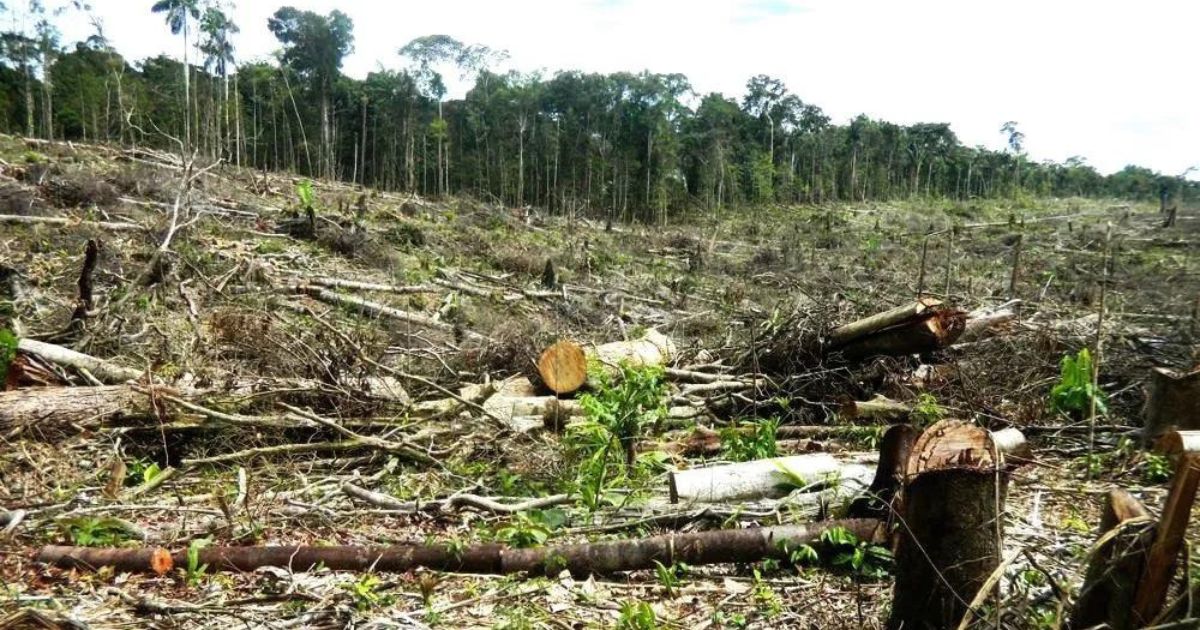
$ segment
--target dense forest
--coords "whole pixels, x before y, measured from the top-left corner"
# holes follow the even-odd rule
[[[682,74],[557,72],[552,76],[494,71],[506,53],[439,34],[416,39],[397,50],[405,67],[374,72],[361,81],[345,76],[339,68],[354,46],[353,23],[339,11],[324,15],[283,6],[267,24],[281,45],[273,63],[239,63],[232,38],[239,30],[222,5],[201,0],[160,0],[150,7],[180,39],[184,63],[165,55],[131,63],[108,43],[101,23],[78,1],[54,9],[34,0],[6,8],[0,72],[0,130],[25,136],[188,150],[258,169],[283,170],[425,195],[464,194],[489,201],[632,220],[662,220],[673,212],[700,209],[713,211],[748,204],[927,197],[957,199],[1021,196],[1109,196],[1144,199],[1193,198],[1200,184],[1133,165],[1106,177],[1077,157],[1062,163],[1027,160],[1017,122],[997,124],[1008,146],[1002,151],[963,145],[947,123],[895,124],[861,115],[842,125],[771,76],[753,76],[739,100],[719,93],[697,95]],[[95,33],[84,42],[64,44],[55,23],[91,19]],[[457,72],[473,86],[462,100],[447,99],[443,72]]]

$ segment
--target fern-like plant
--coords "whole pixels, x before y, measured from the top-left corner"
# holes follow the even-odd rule
[[[1102,390],[1093,383],[1094,364],[1088,349],[1083,348],[1075,356],[1067,355],[1062,359],[1060,378],[1050,392],[1050,401],[1053,409],[1063,413],[1079,415],[1089,412],[1094,400],[1096,411],[1102,414],[1107,412],[1106,398]]]

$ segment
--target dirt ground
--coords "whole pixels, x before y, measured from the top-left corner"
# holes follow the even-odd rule
[[[0,614],[29,609],[97,627],[873,628],[887,620],[893,582],[826,568],[763,563],[690,567],[674,583],[651,570],[585,578],[463,575],[422,570],[401,574],[263,569],[247,574],[178,569],[160,577],[47,568],[31,560],[42,544],[159,545],[178,551],[199,540],[225,545],[505,541],[528,525],[521,517],[465,508],[399,513],[347,495],[345,482],[407,500],[428,501],[462,492],[501,497],[533,497],[572,491],[575,465],[558,431],[501,431],[471,406],[428,412],[444,391],[536,374],[533,363],[544,346],[563,336],[590,344],[635,338],[651,327],[671,337],[679,348],[673,366],[762,379],[767,384],[721,398],[689,399],[679,382],[669,383],[673,404],[702,409],[645,438],[659,444],[681,439],[696,425],[719,428],[744,419],[777,418],[781,425],[838,425],[843,403],[877,395],[924,403],[930,415],[1025,429],[1035,455],[1014,472],[1006,505],[1004,599],[975,624],[981,627],[1057,627],[1069,610],[1096,536],[1101,501],[1112,487],[1126,488],[1156,513],[1166,496],[1169,469],[1139,448],[1143,386],[1151,366],[1192,367],[1200,266],[1193,260],[1200,213],[1183,207],[1175,227],[1163,228],[1157,207],[1086,198],[956,202],[917,199],[894,203],[724,209],[661,225],[613,225],[460,199],[432,200],[317,181],[316,234],[308,234],[292,177],[220,167],[195,179],[166,253],[154,257],[169,230],[183,171],[164,157],[3,137],[0,141],[0,214],[72,218],[68,225],[0,222],[0,273],[22,337],[49,339],[146,374],[164,386],[219,392],[206,407],[247,417],[266,417],[287,404],[333,418],[354,431],[419,446],[437,466],[371,447],[286,449],[340,437],[323,427],[231,425],[175,404],[63,426],[37,422],[0,436],[0,510],[24,516],[0,537]],[[1019,317],[983,339],[924,355],[837,365],[813,364],[799,345],[806,335],[910,301],[920,292],[967,311],[1020,299]],[[574,500],[558,507],[547,544],[627,538],[669,531],[637,522],[641,514],[667,510],[666,470],[723,458],[673,455],[629,485],[623,507],[591,511]],[[1100,385],[1107,399],[1091,459],[1085,418],[1055,411],[1048,401],[1062,358],[1094,343],[1104,293]],[[417,292],[335,290],[431,318],[439,327],[368,315],[294,290],[317,277],[428,289]],[[843,455],[874,450],[881,426],[780,445]],[[749,527],[791,522],[803,517],[779,506],[731,505],[718,527]],[[100,239],[92,313],[72,325],[87,240]],[[439,386],[405,379],[403,401],[349,385],[382,374],[380,364]],[[89,385],[85,375],[36,362],[21,366],[24,384]],[[1192,544],[1189,580],[1200,581],[1200,552]],[[714,527],[710,519],[683,520],[670,530]],[[168,468],[178,471],[159,485],[141,486]],[[99,221],[137,224],[130,230],[93,225]],[[543,281],[548,259],[557,278]],[[1195,517],[1188,540],[1200,541]]]

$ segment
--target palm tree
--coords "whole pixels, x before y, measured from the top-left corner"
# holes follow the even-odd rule
[[[201,29],[206,37],[200,48],[205,55],[204,66],[206,71],[214,70],[223,80],[224,119],[225,133],[229,134],[229,66],[234,63],[234,48],[230,40],[230,36],[237,33],[239,29],[219,7],[207,7],[201,22]],[[218,129],[218,138],[222,135]]]
[[[200,14],[197,0],[159,0],[151,7],[152,13],[166,13],[166,22],[173,34],[177,35],[182,33],[184,46],[183,67],[185,105],[184,109],[185,117],[185,147],[190,147],[190,75],[188,61],[188,47],[189,19],[199,19]]]

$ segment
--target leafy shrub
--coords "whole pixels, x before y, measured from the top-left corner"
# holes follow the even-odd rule
[[[720,437],[724,457],[732,461],[748,461],[775,457],[777,453],[776,435],[779,424],[779,419],[764,419],[757,422],[746,422],[737,427],[728,427],[720,430]]]
[[[622,604],[616,628],[620,630],[655,630],[658,626],[657,616],[649,604],[645,602],[626,601]]]
[[[0,328],[0,383],[6,380],[9,366],[16,356],[18,340],[14,333],[6,328]]]
[[[1050,401],[1054,410],[1064,413],[1080,415],[1089,412],[1094,400],[1096,411],[1102,414],[1107,412],[1106,398],[1103,392],[1093,384],[1093,363],[1089,351],[1085,348],[1080,350],[1076,356],[1066,356],[1062,359],[1060,379],[1050,392]]]

